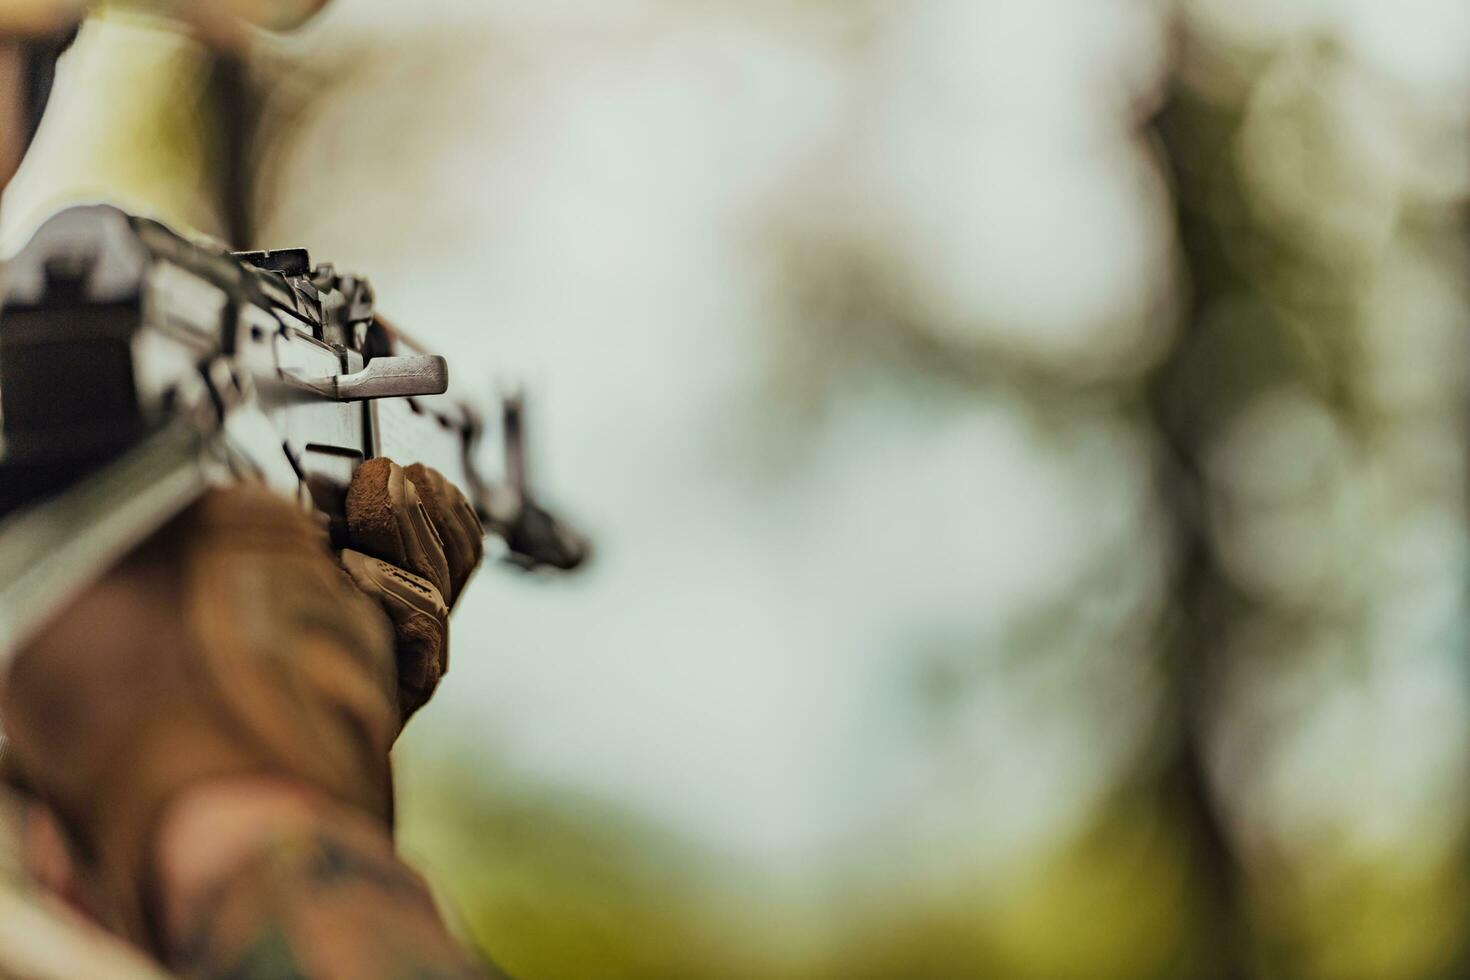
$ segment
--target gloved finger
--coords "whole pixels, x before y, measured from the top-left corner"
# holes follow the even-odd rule
[[[451,610],[467,581],[482,560],[484,552],[484,529],[473,508],[463,493],[435,469],[417,463],[405,468],[405,474],[416,490],[427,514],[443,544],[447,564],[449,587],[444,596]]]
[[[345,502],[345,515],[351,546],[408,571],[428,581],[442,596],[451,593],[451,582],[444,544],[435,528],[414,485],[395,462],[379,457],[367,461],[358,467],[349,486]]]
[[[448,609],[439,590],[430,582],[382,559],[349,549],[341,553],[341,565],[357,587],[381,606],[392,621],[396,637],[400,723],[404,722],[432,696],[448,666]]]

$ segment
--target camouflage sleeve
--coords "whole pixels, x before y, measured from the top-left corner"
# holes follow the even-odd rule
[[[140,953],[83,916],[36,880],[35,854],[61,846],[58,829],[41,807],[0,785],[0,977],[23,977],[29,980],[75,980],[81,976],[103,980],[169,980],[165,973]]]
[[[203,978],[302,980],[491,980],[496,974],[480,967],[459,948],[447,930],[424,881],[398,858],[388,835],[379,825],[337,808],[307,826],[300,825],[261,838],[246,859],[185,903],[182,915],[171,916],[166,938],[169,964],[183,976]]]

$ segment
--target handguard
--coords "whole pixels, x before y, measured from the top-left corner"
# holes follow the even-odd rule
[[[214,484],[246,479],[259,481],[337,521],[346,487],[357,465],[377,455],[436,468],[465,492],[488,530],[504,540],[506,559],[524,568],[574,569],[588,555],[585,539],[539,506],[526,486],[520,399],[507,400],[503,409],[504,476],[492,481],[477,466],[483,431],[477,412],[449,395],[446,359],[417,349],[376,316],[368,281],[311,262],[305,249],[232,254],[104,204],[63,210],[44,224],[5,270],[5,298],[0,314],[0,662],[84,585]]]

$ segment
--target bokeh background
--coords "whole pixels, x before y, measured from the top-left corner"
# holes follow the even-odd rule
[[[383,310],[451,358],[459,393],[484,399],[517,382],[530,390],[536,480],[597,537],[597,565],[559,582],[487,567],[458,610],[449,682],[399,747],[403,845],[471,940],[513,977],[538,978],[1420,978],[1470,974],[1468,802],[1465,200],[1470,189],[1470,9],[1460,0],[693,0],[337,0],[299,35],[257,39],[244,72],[226,71],[166,23],[117,9],[88,24],[61,65],[51,114],[5,199],[0,237],[11,250],[57,205],[100,198],[250,247],[310,246],[315,257],[371,275]],[[223,195],[220,176],[238,171],[249,186]]]

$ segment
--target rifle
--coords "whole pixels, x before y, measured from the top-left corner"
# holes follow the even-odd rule
[[[488,531],[502,539],[506,560],[525,569],[573,569],[588,556],[586,539],[541,507],[527,485],[521,398],[503,404],[504,474],[492,482],[477,467],[484,426],[471,405],[449,397],[447,360],[419,349],[374,312],[373,291],[365,279],[312,263],[305,249],[232,253],[104,204],[69,208],[50,218],[7,266],[0,318],[0,663],[83,587],[214,484],[253,479],[323,515],[334,533],[340,532],[343,495],[356,467],[374,455],[434,466],[466,493]]]

